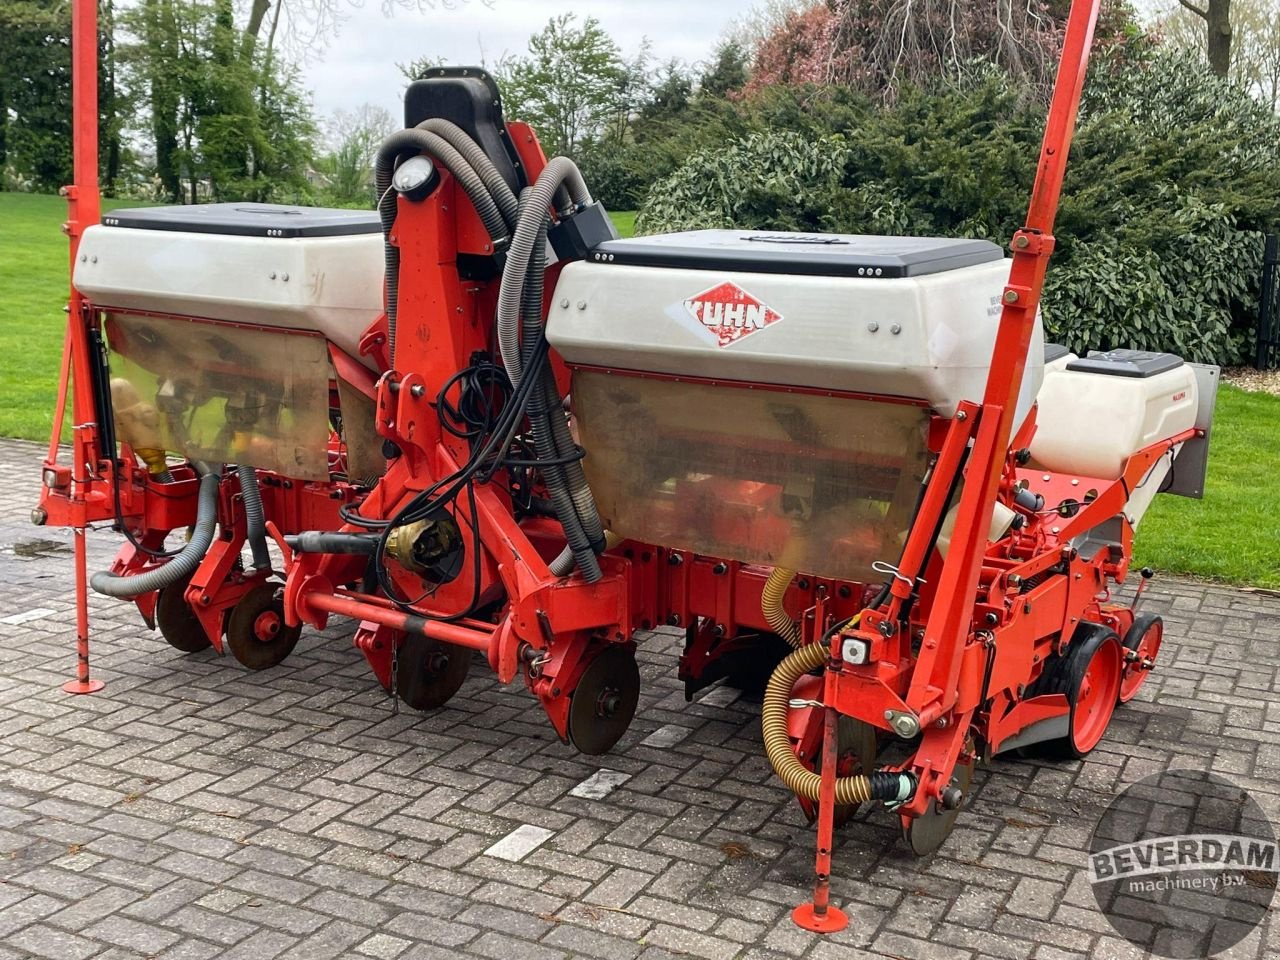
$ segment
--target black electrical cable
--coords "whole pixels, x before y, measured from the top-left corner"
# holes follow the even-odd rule
[[[472,441],[472,453],[467,462],[450,476],[443,478],[413,497],[383,528],[374,557],[374,566],[379,586],[390,600],[406,612],[421,613],[412,608],[412,601],[400,595],[391,578],[385,564],[387,544],[394,529],[428,518],[454,501],[464,489],[468,490],[468,499],[472,509],[472,517],[467,521],[473,532],[473,567],[477,575],[474,582],[475,590],[479,589],[479,553],[482,546],[474,513],[474,489],[470,486],[476,479],[488,480],[501,464],[501,456],[489,462],[495,452],[508,450],[513,437],[521,424],[538,378],[530,376],[523,379],[501,411],[483,443],[478,443],[479,437]],[[540,373],[547,361],[548,347],[544,338],[540,338],[532,358],[531,373]],[[456,619],[467,616],[474,604],[469,609],[442,619]],[[487,462],[490,468],[487,475],[481,475]],[[444,416],[443,411],[438,408],[438,415]]]
[[[150,548],[141,543],[133,534],[124,520],[120,492],[120,474],[119,467],[122,461],[113,460],[114,474],[111,485],[113,490],[114,508],[114,516],[116,527],[126,538],[133,547],[142,553],[154,559],[169,559],[176,556],[182,552],[182,548],[168,551]]]
[[[339,516],[345,523],[371,530],[382,529],[388,525],[389,521],[372,519],[361,516],[352,504],[341,504],[338,509]]]
[[[585,458],[585,449],[575,444],[575,452],[565,456],[545,460],[537,459],[515,459],[509,458],[501,460],[500,464],[505,467],[513,467],[536,468],[542,466],[557,466],[577,462]]]

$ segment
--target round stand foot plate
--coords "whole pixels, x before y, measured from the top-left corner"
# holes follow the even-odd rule
[[[793,922],[801,928],[818,933],[832,933],[845,929],[848,925],[848,917],[845,912],[829,904],[824,913],[819,913],[813,903],[805,903],[796,907],[792,912]]]
[[[70,680],[64,683],[60,688],[66,693],[76,695],[82,695],[95,693],[105,688],[105,681],[95,679],[86,681],[74,680]]]

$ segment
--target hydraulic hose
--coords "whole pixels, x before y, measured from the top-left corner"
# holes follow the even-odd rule
[[[98,593],[119,598],[129,598],[161,589],[191,576],[207,552],[212,542],[217,521],[219,476],[207,472],[201,479],[198,494],[197,515],[190,540],[180,552],[161,567],[127,576],[118,575],[110,571],[101,571],[91,576],[90,585]]]
[[[772,631],[783,638],[792,648],[799,648],[802,640],[800,627],[786,611],[783,602],[787,591],[796,575],[796,570],[777,565],[767,579],[761,593],[761,606],[764,616]]]
[[[252,466],[240,465],[237,467],[246,519],[247,539],[251,549],[253,567],[257,571],[270,571],[272,566],[266,538],[265,518],[256,471]]]
[[[793,750],[788,733],[787,718],[792,689],[800,677],[824,666],[829,652],[826,642],[817,642],[802,646],[786,657],[773,672],[765,691],[762,708],[762,733],[767,756],[776,774],[796,795],[818,802],[821,782],[820,774],[806,769]],[[910,774],[879,771],[866,775],[837,777],[835,784],[835,803],[842,806],[859,804],[875,800],[893,802],[908,800],[914,789],[914,779]]]

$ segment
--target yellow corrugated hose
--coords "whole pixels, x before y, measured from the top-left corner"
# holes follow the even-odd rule
[[[796,575],[796,570],[777,565],[766,580],[761,597],[761,608],[767,623],[773,632],[782,637],[792,648],[799,648],[801,643],[801,631],[799,625],[787,614],[783,603],[787,590]]]
[[[799,647],[782,661],[772,674],[765,691],[762,708],[762,732],[767,756],[776,774],[796,795],[818,802],[821,779],[820,775],[805,768],[791,747],[787,719],[792,690],[799,678],[825,664],[829,649],[822,641]],[[842,806],[868,802],[872,799],[871,784],[868,776],[859,775],[836,778],[835,803]],[[856,617],[843,626],[856,626]]]

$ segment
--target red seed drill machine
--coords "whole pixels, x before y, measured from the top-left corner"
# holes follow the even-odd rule
[[[1038,307],[1098,2],[1074,2],[1026,224],[1012,239],[1012,260],[987,241],[713,230],[620,240],[569,159],[546,160],[530,127],[503,119],[499,91],[483,70],[438,68],[406,91],[406,129],[388,138],[376,157],[377,211],[369,214],[249,204],[116,211],[97,222],[94,2],[75,3],[76,186],[68,188],[73,284],[59,411],[73,384],[71,463],[60,461],[56,429],[35,520],[75,529],[80,667],[70,692],[96,690],[88,670],[87,589],[130,598],[179,650],[226,646],[252,669],[280,662],[304,625],[347,616],[379,683],[413,708],[433,709],[456,693],[477,650],[505,684],[519,678],[542,703],[558,735],[587,755],[605,752],[625,733],[639,698],[635,645],[658,624],[687,631],[680,672],[688,691],[764,666],[763,741],[773,767],[818,826],[815,896],[793,914],[806,929],[835,931],[847,922],[828,896],[834,823],[857,804],[877,802],[893,810],[914,853],[933,852],[949,834],[980,758],[1034,744],[1080,758],[1100,741],[1116,706],[1135,694],[1158,658],[1162,624],[1110,595],[1130,573],[1134,529],[1157,492],[1200,496],[1218,371],[1168,355],[1121,350],[1079,357],[1043,343]],[[130,538],[111,569],[87,577],[84,529],[110,523]]]

